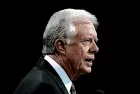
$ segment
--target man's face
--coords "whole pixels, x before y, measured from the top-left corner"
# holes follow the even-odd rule
[[[97,35],[94,25],[90,23],[79,23],[75,24],[76,26],[77,33],[75,37],[71,39],[71,44],[67,46],[66,47],[66,52],[67,62],[70,63],[70,67],[71,66],[73,70],[71,70],[75,73],[83,74],[84,73],[89,73],[91,72],[91,68],[93,64],[93,60],[95,59],[95,52],[98,52],[99,49],[98,48],[96,44],[96,43],[98,39],[97,40]]]

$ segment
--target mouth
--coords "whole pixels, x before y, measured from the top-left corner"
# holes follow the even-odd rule
[[[86,59],[85,60],[85,61],[90,62],[94,61],[93,60],[93,59],[88,58]]]
[[[93,63],[94,58],[86,58],[85,60],[87,63],[86,62],[87,66],[91,67]]]

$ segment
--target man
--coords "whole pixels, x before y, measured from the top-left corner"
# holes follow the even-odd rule
[[[15,94],[76,94],[76,92],[74,93],[71,92],[71,88],[73,85],[72,81],[73,81],[79,77],[83,74],[88,73],[90,73],[92,69],[91,68],[93,64],[93,60],[95,59],[95,53],[99,50],[96,44],[98,40],[96,30],[96,28],[95,28],[98,24],[96,17],[90,13],[85,10],[79,9],[73,9],[67,8],[69,9],[64,9],[54,13],[50,19],[46,27],[45,31],[43,35],[43,43],[44,41],[42,53],[44,57],[39,59],[38,63],[37,64],[24,78],[20,83],[16,89],[14,93]]]

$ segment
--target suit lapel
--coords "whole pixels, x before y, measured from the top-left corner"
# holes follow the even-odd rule
[[[66,88],[61,79],[57,73],[53,68],[48,62],[49,61],[47,61],[41,57],[38,62],[37,65],[38,66],[40,67],[50,74],[50,75],[56,83],[60,89],[64,94],[69,94]]]

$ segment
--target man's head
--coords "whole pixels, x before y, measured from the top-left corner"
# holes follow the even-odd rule
[[[45,31],[43,35],[43,39],[44,43],[42,52],[44,56],[46,54],[55,56],[56,57],[57,57],[56,61],[61,65],[70,77],[71,78],[73,78],[75,76],[80,75],[84,73],[90,73],[91,71],[92,62],[95,58],[95,53],[99,50],[96,44],[96,43],[98,40],[96,31],[96,27],[98,24],[96,17],[90,13],[84,10],[76,9],[63,9],[65,10],[61,10],[53,14],[48,23],[46,27]]]

